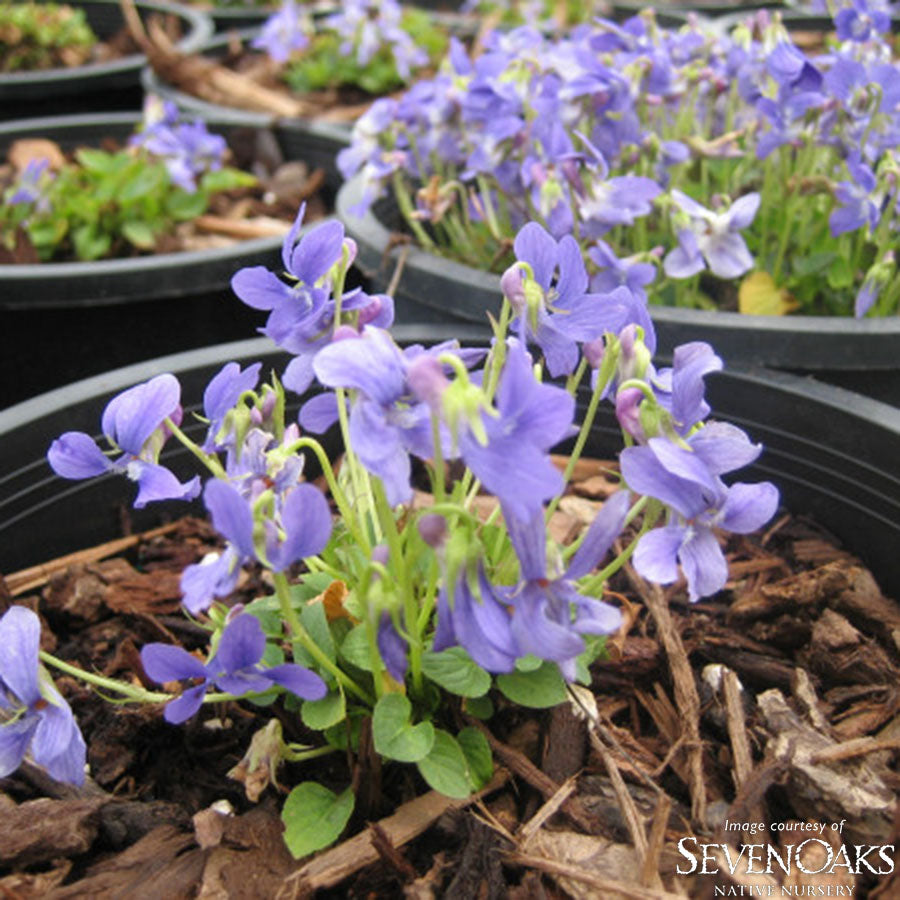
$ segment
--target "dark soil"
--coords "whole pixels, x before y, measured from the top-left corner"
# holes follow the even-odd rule
[[[763,535],[733,538],[727,547],[731,579],[719,596],[690,606],[682,584],[660,592],[626,569],[616,575],[608,593],[626,612],[626,627],[608,642],[608,659],[594,666],[591,692],[580,695],[581,704],[597,704],[587,723],[569,704],[541,712],[516,708],[494,692],[495,715],[484,728],[501,771],[477,806],[461,810],[428,795],[430,826],[417,838],[404,819],[426,789],[408,766],[381,766],[368,754],[286,766],[277,773],[282,791],[311,776],[336,786],[357,783],[360,802],[346,834],[359,836],[311,861],[293,861],[280,841],[279,791],[269,786],[255,805],[226,773],[241,759],[254,731],[274,713],[291,740],[313,738],[279,703],[260,717],[246,702],[206,708],[185,728],[167,725],[157,709],[113,706],[68,678],[58,678],[88,740],[91,778],[81,791],[57,785],[31,765],[0,783],[0,897],[283,897],[308,895],[361,898],[544,898],[671,897],[674,889],[693,897],[738,896],[741,885],[772,885],[772,896],[812,896],[831,885],[831,896],[898,896],[895,877],[836,870],[833,875],[731,874],[719,855],[717,875],[679,876],[678,840],[694,835],[700,844],[788,843],[791,837],[734,835],[725,823],[845,822],[839,842],[882,846],[897,843],[897,753],[900,748],[900,606],[881,594],[871,574],[814,523],[785,514]],[[47,650],[113,677],[143,680],[138,650],[146,641],[171,641],[192,650],[205,646],[205,631],[179,614],[179,572],[216,545],[208,523],[186,518],[113,559],[87,554],[81,564],[43,576],[7,574],[0,611],[13,601],[37,608],[46,623]],[[551,526],[558,540],[572,540],[612,488],[597,463],[583,463]],[[232,599],[248,600],[267,590],[261,572],[249,573]],[[224,816],[210,807],[228,801],[235,814]]]

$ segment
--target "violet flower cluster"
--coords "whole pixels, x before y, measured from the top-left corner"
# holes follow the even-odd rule
[[[350,60],[357,71],[362,72],[378,58],[391,63],[401,83],[407,82],[415,71],[430,64],[429,52],[417,42],[410,30],[403,7],[395,0],[348,0],[331,13],[314,19],[305,8],[294,0],[285,0],[280,8],[267,19],[260,33],[250,44],[253,48],[265,51],[271,60],[279,65],[301,60],[305,54],[313,58],[331,43],[322,38],[337,37],[335,49],[342,65],[335,65],[336,60],[323,54],[324,68],[338,69],[346,66]],[[319,83],[323,73],[318,72],[311,86],[325,86],[325,82]]]
[[[716,299],[739,304],[742,311],[842,313],[858,314],[895,312],[900,296],[893,248],[900,226],[900,93],[900,67],[891,55],[881,6],[857,0],[836,15],[839,44],[810,54],[796,46],[776,15],[761,12],[725,36],[695,22],[674,30],[660,27],[648,13],[619,25],[602,19],[553,38],[530,26],[491,34],[476,58],[455,40],[438,76],[415,84],[402,97],[381,99],[356,124],[352,145],[338,156],[343,175],[360,177],[360,213],[390,188],[416,237],[428,248],[502,271],[505,245],[528,220],[538,221],[557,239],[572,234],[590,263],[591,280],[605,284],[626,266],[654,266],[655,280],[642,275],[641,290],[655,303],[710,306]],[[750,273],[769,288],[774,311],[753,301],[758,292],[740,289]]]
[[[704,381],[723,365],[710,346],[698,342],[677,348],[671,368],[656,369],[651,362],[655,338],[643,295],[646,262],[619,260],[592,287],[579,243],[571,234],[556,238],[536,221],[524,224],[513,240],[514,259],[502,277],[503,303],[490,346],[462,347],[457,341],[401,347],[392,336],[393,302],[345,285],[356,248],[337,221],[303,229],[303,209],[283,243],[279,273],[258,265],[236,272],[232,284],[240,300],[267,315],[263,330],[287,355],[285,367],[263,382],[262,365],[228,363],[208,382],[198,414],[184,413],[177,379],[164,373],[111,399],[100,422],[108,450],[80,431],[63,434],[48,450],[50,466],[65,479],[122,473],[139,485],[135,504],[201,497],[220,540],[217,549],[186,567],[180,582],[185,609],[213,632],[204,653],[157,642],[140,651],[145,675],[165,688],[153,694],[85,672],[82,678],[133,700],[162,703],[168,723],[185,723],[207,704],[246,698],[261,706],[284,697],[286,714],[296,713],[322,743],[308,747],[286,744],[267,726],[257,734],[270,776],[279,762],[359,749],[359,718],[371,716],[373,749],[385,759],[414,764],[431,786],[459,797],[483,785],[489,748],[477,729],[458,729],[440,696],[458,694],[475,710],[492,686],[516,701],[548,706],[565,699],[567,683],[590,680],[589,666],[624,619],[607,585],[630,559],[639,574],[661,585],[683,580],[691,601],[714,595],[729,582],[723,536],[763,527],[777,509],[776,487],[734,480],[731,474],[755,460],[762,449],[734,425],[710,421]],[[0,767],[15,768],[25,751],[59,778],[75,779],[75,753],[58,761],[52,729],[74,728],[66,707],[48,713],[32,680],[17,675],[32,655],[33,623],[22,611],[0,622],[15,638],[28,625],[28,651],[0,652]],[[618,485],[574,544],[560,545],[548,527],[605,402],[612,408],[625,436]],[[173,443],[205,467],[210,477],[185,479]],[[254,568],[264,596],[248,596],[240,575]],[[316,849],[337,837],[345,819],[317,832]],[[554,462],[553,450],[571,439],[575,442],[564,470]],[[339,467],[325,450],[337,430],[343,447]],[[312,464],[320,467],[329,494],[304,476]],[[307,837],[293,845],[292,816],[285,819],[287,846],[308,851]],[[612,250],[600,241],[597,258],[609,260]],[[685,214],[704,216],[685,201]],[[729,245],[727,223],[718,238]],[[286,392],[301,396],[292,408]]]
[[[189,193],[196,192],[198,179],[205,173],[222,169],[227,151],[226,140],[220,135],[212,134],[200,119],[190,123],[181,121],[177,107],[169,101],[164,101],[153,95],[148,95],[144,107],[144,128],[130,138],[130,145],[143,148],[147,153],[163,162],[173,183]]]

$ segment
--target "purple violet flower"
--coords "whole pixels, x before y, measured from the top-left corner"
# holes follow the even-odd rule
[[[476,572],[460,571],[454,582],[443,584],[438,599],[438,617],[433,647],[436,652],[458,645],[463,647],[477,664],[487,671],[494,673],[506,673],[514,671],[516,658],[522,654],[513,636],[510,616],[505,604],[485,574],[483,564],[479,561]]]
[[[621,611],[602,601],[579,593],[575,582],[592,571],[604,557],[621,531],[630,505],[630,494],[625,490],[617,492],[603,504],[566,569],[558,574],[548,571],[546,532],[543,510],[539,509],[526,519],[520,519],[504,506],[504,518],[520,564],[522,581],[514,588],[505,592],[506,600],[514,606],[511,629],[520,654],[532,654],[542,659],[556,661],[565,679],[574,681],[576,657],[586,649],[581,634],[605,635],[614,632],[622,622]]]
[[[200,479],[196,476],[186,483],[181,483],[172,472],[158,463],[159,454],[169,434],[164,419],[169,418],[177,424],[181,422],[180,385],[172,374],[163,374],[127,390],[111,400],[105,409],[102,418],[102,431],[113,449],[122,451],[118,459],[112,459],[101,450],[90,436],[82,432],[67,432],[53,442],[47,454],[48,461],[55,473],[61,477],[78,480],[112,472],[121,474],[138,483],[139,491],[133,506],[140,509],[150,502],[164,500],[191,500],[199,495],[201,488]]]
[[[289,285],[264,266],[245,267],[234,275],[230,284],[236,295],[251,308],[269,311],[267,323],[261,331],[294,356],[282,379],[286,387],[302,395],[313,381],[312,360],[316,353],[331,341],[336,303],[331,294],[330,273],[347,253],[352,260],[356,245],[345,237],[343,224],[333,219],[299,235],[305,212],[305,203],[282,245],[282,259],[287,276],[296,283]],[[393,321],[393,300],[386,295],[369,295],[358,289],[343,294],[341,312],[354,315],[360,327],[367,324],[388,328]]]
[[[228,541],[222,554],[211,554],[199,563],[188,566],[182,574],[181,583],[184,605],[192,613],[196,614],[208,607],[215,597],[227,596],[235,587],[241,565],[255,559],[277,572],[283,572],[295,562],[318,553],[327,545],[332,529],[331,511],[323,494],[311,484],[304,483],[296,484],[297,467],[288,467],[293,484],[272,486],[272,514],[257,522],[254,513],[255,502],[261,498],[255,489],[261,481],[255,478],[243,486],[251,495],[247,496],[232,484],[216,479],[209,479],[204,490],[204,500],[215,528]]]
[[[210,133],[205,123],[199,120],[189,123],[179,123],[172,118],[172,104],[166,104],[161,118],[152,119],[143,131],[133,136],[130,141],[132,145],[142,147],[152,156],[159,158],[164,164],[173,183],[191,194],[197,190],[197,179],[208,171],[216,171],[222,168],[228,145],[222,136]]]
[[[259,35],[250,43],[253,48],[265,51],[274,62],[281,64],[287,62],[293,52],[305,49],[309,43],[309,37],[314,29],[307,10],[291,0],[284,0],[282,7],[266,20]]]
[[[736,278],[750,270],[754,263],[742,236],[738,232],[752,223],[760,204],[760,195],[754,192],[740,197],[725,212],[719,213],[709,210],[679,190],[673,189],[670,193],[676,206],[687,218],[686,227],[678,227],[679,246],[669,252],[664,259],[664,271],[672,278],[687,278],[707,267],[720,278]]]
[[[622,474],[631,489],[659,500],[669,508],[671,516],[668,524],[647,533],[640,539],[634,557],[635,568],[643,577],[662,585],[677,580],[679,564],[686,577],[691,602],[716,593],[727,582],[728,566],[713,529],[718,528],[741,534],[753,532],[766,523],[776,511],[779,499],[778,489],[770,483],[725,485],[719,476],[751,462],[761,453],[761,446],[752,444],[740,429],[724,423],[710,423],[687,439],[687,449],[661,437],[651,437],[646,446],[626,448],[619,456]]]
[[[179,696],[165,706],[164,719],[173,724],[183,723],[198,711],[209,686],[214,685],[220,690],[239,697],[251,693],[260,693],[278,686],[306,700],[321,700],[327,693],[326,685],[317,674],[297,664],[289,663],[264,668],[260,663],[266,648],[266,637],[258,620],[251,614],[239,614],[224,629],[214,656],[205,664],[181,647],[160,643],[148,644],[141,649],[141,661],[148,677],[161,684],[185,680],[189,685]]]
[[[36,613],[25,607],[12,605],[0,619],[0,777],[6,777],[17,769],[27,753],[56,780],[81,786],[85,779],[86,745],[69,706],[39,663],[40,637],[40,621]]]
[[[531,359],[521,342],[510,341],[495,400],[497,416],[482,412],[478,413],[484,433],[482,441],[473,429],[461,423],[457,437],[460,456],[488,491],[492,493],[519,519],[528,519],[541,505],[563,489],[562,476],[550,459],[549,452],[552,447],[571,434],[574,415],[574,401],[571,395],[561,388],[537,382]]]
[[[383,611],[380,618],[376,637],[379,653],[388,672],[394,680],[402,684],[405,678],[408,667],[408,645],[406,641],[399,633],[394,625],[389,612]]]
[[[890,15],[886,10],[864,0],[851,0],[851,4],[840,9],[833,17],[838,38],[842,41],[864,42],[880,34],[884,34],[890,31],[891,23]]]
[[[530,221],[518,233],[513,244],[517,260],[502,276],[501,287],[519,318],[512,326],[524,337],[538,344],[545,356],[548,370],[554,377],[573,372],[578,362],[578,341],[589,341],[607,332],[617,333],[628,320],[634,296],[628,288],[618,287],[608,294],[588,294],[588,276],[579,246],[571,235],[566,235],[558,242],[539,224]]]
[[[832,236],[837,237],[842,234],[867,226],[872,232],[877,227],[880,217],[879,210],[872,196],[877,184],[875,176],[870,167],[862,161],[858,150],[853,150],[845,162],[853,180],[838,183],[834,190],[835,198],[840,205],[833,210],[829,218],[829,226]]]

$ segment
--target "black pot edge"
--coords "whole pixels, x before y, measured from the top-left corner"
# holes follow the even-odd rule
[[[844,390],[788,374],[757,370],[710,375],[710,396],[714,414],[749,428],[751,439],[764,441],[764,457],[740,475],[774,479],[784,492],[786,504],[798,514],[810,514],[839,535],[844,544],[870,562],[884,590],[900,591],[900,573],[891,565],[900,533],[900,479],[891,466],[900,442],[900,411]],[[87,430],[95,432],[102,408],[119,391],[163,372],[176,371],[193,393],[184,399],[189,405],[199,400],[196,377],[202,372],[204,381],[228,360],[251,361],[269,356],[267,364],[277,365],[276,359],[289,359],[266,338],[235,342],[167,356],[122,368],[60,388],[0,412],[0,432],[17,452],[27,448],[28,459],[13,457],[11,471],[0,473],[0,491],[6,491],[12,516],[3,527],[15,527],[22,515],[14,509],[27,494],[8,493],[24,488],[29,496],[33,486],[38,511],[55,495],[46,493],[57,479],[47,471],[43,445],[63,431],[66,413],[77,406],[81,420],[86,412],[93,410]],[[484,343],[482,331],[446,325],[438,329],[414,325],[393,329],[398,342],[411,342],[458,337],[465,343]],[[76,482],[63,493],[80,495],[88,482]],[[597,432],[611,437],[617,430],[610,421]],[[820,443],[812,432],[823,430],[832,437]],[[774,401],[778,417],[769,423],[767,411]],[[812,423],[809,432],[800,420],[805,416]],[[124,489],[121,500],[126,503],[130,495]],[[834,516],[834,502],[842,512]],[[25,446],[20,442],[31,431]]]
[[[651,316],[662,332],[658,336],[664,353],[683,341],[707,339],[714,345],[728,336],[728,343],[742,344],[751,338],[756,345],[765,346],[767,341],[782,342],[792,334],[809,349],[830,338],[837,352],[834,359],[781,358],[764,352],[749,360],[736,353],[734,362],[741,365],[768,366],[814,372],[818,370],[854,370],[861,367],[858,358],[840,354],[846,340],[870,340],[880,338],[881,353],[876,357],[874,347],[861,368],[891,370],[900,367],[900,316],[856,320],[843,317],[786,316],[774,317],[651,306]],[[349,212],[357,204],[361,195],[361,178],[358,174],[341,186],[336,201],[336,214],[350,232],[359,236],[360,251],[359,264],[364,271],[381,266],[391,233],[378,221],[371,208],[360,218]],[[429,271],[469,286],[474,290],[500,294],[499,277],[473,269],[457,262],[430,254],[413,244],[403,248],[406,254],[405,269]],[[722,354],[728,363],[728,352]]]
[[[78,67],[48,69],[35,72],[11,73],[0,74],[0,96],[26,86],[42,84],[52,87],[56,82],[73,78],[86,79],[102,78],[134,69],[138,70],[146,63],[144,54],[133,54],[106,62],[86,64]],[[151,6],[153,10],[178,15],[190,23],[191,29],[175,46],[179,51],[186,54],[194,53],[215,33],[211,18],[203,12],[183,4],[171,3],[164,0],[135,0],[138,6]],[[90,0],[96,3],[102,3],[112,6],[119,6],[119,0]]]
[[[202,368],[227,359],[242,359],[282,352],[268,337],[258,337],[177,353],[138,363],[80,380],[0,410],[0,435],[36,419],[55,413],[83,400],[94,398],[110,399],[119,391],[165,372]],[[467,344],[484,342],[485,330],[471,326],[445,325],[428,328],[427,340],[437,342],[456,338]],[[398,342],[426,340],[422,326],[413,324],[396,326],[390,331]],[[284,352],[285,360],[290,357]]]
[[[195,266],[233,263],[235,272],[244,259],[256,258],[264,254],[274,254],[282,247],[283,237],[275,236],[248,240],[226,247],[121,259],[74,262],[0,266],[0,289],[4,284],[3,271],[8,268],[10,277],[25,284],[34,284],[36,289],[71,283],[71,279],[88,278],[113,281],[127,273],[151,276]],[[101,122],[119,126],[137,123],[142,118],[138,112],[113,112],[109,113],[86,113],[69,116],[56,116],[37,119],[21,119],[0,123],[0,141],[7,135],[36,127],[52,129],[80,128]],[[127,298],[117,297],[95,297],[76,300],[54,301],[35,300],[40,294],[30,294],[27,301],[8,300],[0,293],[0,309],[23,310],[70,308],[79,306],[122,305],[180,295],[174,288],[165,294],[155,293]],[[204,120],[213,126],[293,128],[330,141],[334,139],[334,135],[326,129],[305,128],[305,123],[286,124],[272,121],[264,124],[250,123],[237,119],[212,117]]]

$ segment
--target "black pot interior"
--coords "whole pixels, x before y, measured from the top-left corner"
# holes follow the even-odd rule
[[[772,480],[780,489],[784,506],[793,513],[810,516],[864,560],[887,593],[900,594],[900,571],[895,562],[900,540],[900,482],[895,464],[900,455],[900,412],[836,389],[788,375],[742,375],[723,373],[709,377],[709,396],[716,416],[744,427],[754,441],[762,442],[766,450],[755,465],[734,475],[735,480]],[[44,410],[71,397],[69,406],[12,426],[8,416],[2,446],[4,475],[0,479],[0,571],[6,574],[123,535],[123,521],[134,533],[189,512],[203,513],[200,504],[159,504],[139,512],[129,508],[136,489],[120,477],[73,483],[54,476],[43,457],[52,440],[66,430],[83,430],[96,435],[103,407],[115,392],[154,373],[147,368],[128,383],[111,377],[106,385],[91,384],[92,397],[80,398],[73,387],[41,399]],[[192,417],[207,380],[231,357],[246,363],[262,358],[266,366],[280,372],[288,359],[280,354],[260,354],[261,345],[234,344],[215,361],[177,371],[182,384],[186,431],[199,438],[205,427]],[[586,452],[604,459],[614,455],[622,445],[611,410],[604,403]],[[185,479],[197,472],[187,453],[170,440],[162,460]],[[401,340],[429,342],[448,336],[440,333],[398,329]],[[337,451],[337,435],[329,435],[329,450]]]

